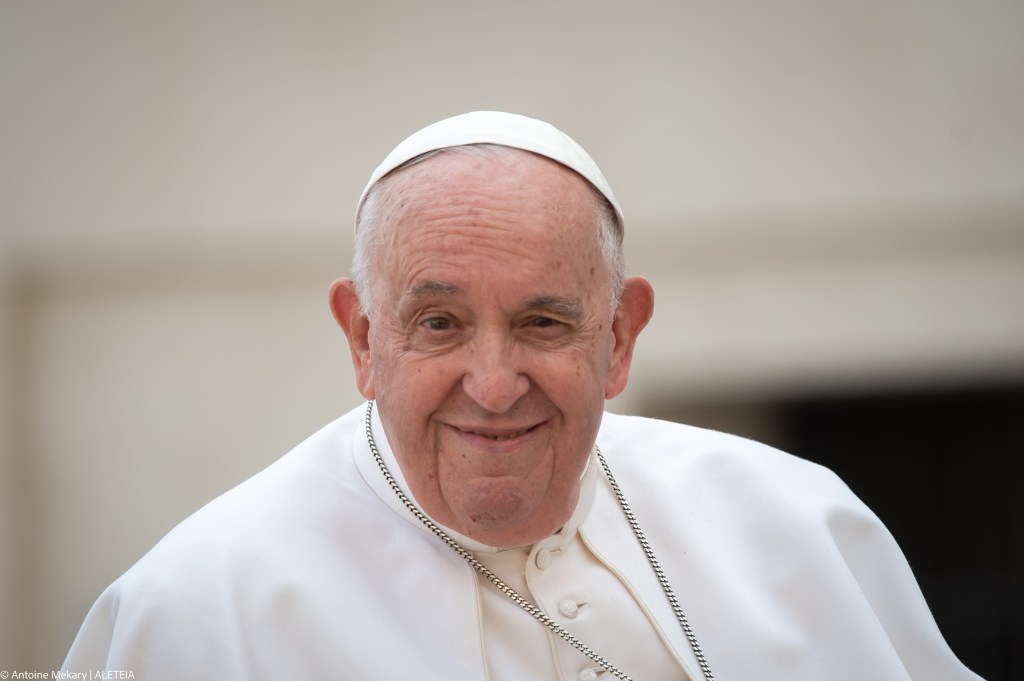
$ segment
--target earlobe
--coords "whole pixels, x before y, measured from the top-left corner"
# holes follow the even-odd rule
[[[370,323],[363,311],[353,281],[343,277],[332,283],[329,294],[329,304],[334,318],[344,332],[349,344],[353,366],[355,370],[357,387],[361,395],[368,399],[375,399],[373,383],[372,356],[369,341]]]
[[[611,399],[620,394],[626,387],[633,353],[637,337],[652,317],[654,305],[654,292],[649,282],[640,277],[632,277],[625,280],[623,290],[613,324],[614,344],[606,382],[605,399]]]

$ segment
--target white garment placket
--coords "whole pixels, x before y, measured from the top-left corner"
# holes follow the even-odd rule
[[[666,646],[643,610],[617,576],[597,559],[574,532],[568,536],[555,535],[536,544],[525,564],[525,578],[532,598],[541,609],[571,633],[636,680],[686,678],[686,674]],[[602,678],[604,671],[559,637],[551,636],[555,662],[564,680]]]

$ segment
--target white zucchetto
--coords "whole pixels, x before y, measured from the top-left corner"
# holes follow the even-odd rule
[[[411,135],[399,144],[373,172],[359,200],[356,212],[357,216],[369,191],[379,180],[398,167],[424,153],[452,147],[490,143],[524,150],[547,157],[573,170],[591,183],[611,204],[621,227],[624,223],[622,211],[607,181],[594,161],[584,149],[567,135],[548,123],[521,115],[501,112],[479,111],[459,115],[436,122]]]

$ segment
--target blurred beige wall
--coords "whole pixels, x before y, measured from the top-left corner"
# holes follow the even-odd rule
[[[640,343],[632,386],[613,408],[630,412],[653,400],[774,394],[846,386],[1020,380],[1024,375],[1024,4],[984,0],[824,2],[445,2],[179,2],[14,0],[0,4],[0,90],[3,94],[0,212],[0,669],[49,670],[59,665],[85,613],[97,594],[185,515],[262,467],[356,402],[345,344],[326,309],[326,286],[347,269],[353,205],[370,171],[402,136],[440,117],[473,109],[506,109],[550,120],[577,138],[601,164],[625,209],[630,270],[650,276],[658,293],[656,318]]]

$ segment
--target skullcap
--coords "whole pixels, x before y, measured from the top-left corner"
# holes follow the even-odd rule
[[[573,170],[591,183],[611,204],[621,227],[624,223],[621,209],[607,181],[596,164],[583,148],[567,135],[548,123],[521,115],[501,112],[479,111],[454,116],[428,126],[413,134],[400,143],[373,172],[359,200],[356,212],[357,216],[370,189],[386,175],[408,161],[428,152],[453,147],[483,143],[497,144],[529,151],[552,159]]]

